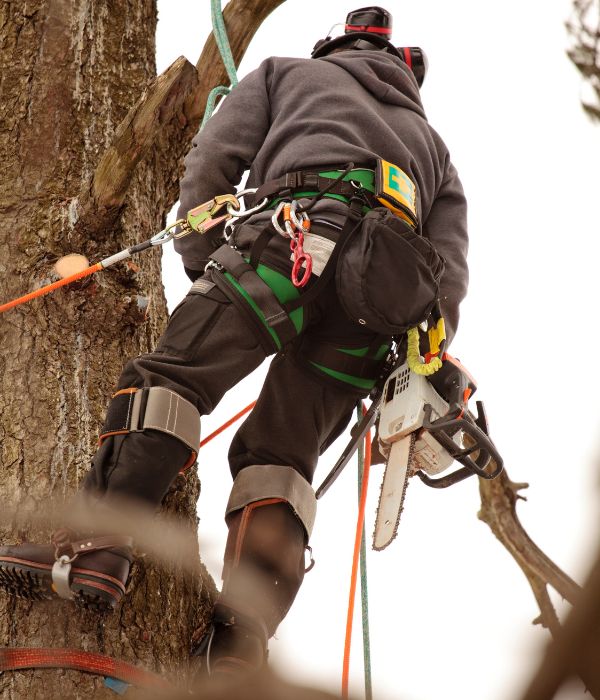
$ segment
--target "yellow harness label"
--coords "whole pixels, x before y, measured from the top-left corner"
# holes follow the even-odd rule
[[[406,221],[415,228],[418,222],[416,203],[416,185],[406,173],[399,167],[389,162],[379,159],[377,164],[376,177],[376,198],[384,205]]]

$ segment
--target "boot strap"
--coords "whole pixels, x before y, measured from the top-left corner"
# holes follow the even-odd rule
[[[55,547],[55,553],[57,561],[66,555],[72,562],[79,555],[102,550],[109,549],[129,550],[133,548],[133,538],[130,536],[108,535],[110,536],[95,537],[73,541],[72,538],[73,533],[68,530],[59,530],[52,536],[52,542]]]

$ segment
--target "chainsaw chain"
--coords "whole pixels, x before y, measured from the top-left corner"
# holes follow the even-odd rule
[[[378,551],[382,551],[389,546],[397,536],[401,515],[403,511],[405,498],[409,481],[410,478],[415,474],[417,470],[414,465],[414,456],[416,440],[416,433],[410,434],[410,441],[408,461],[407,472],[407,476],[405,480],[393,532],[391,537],[384,546],[379,547],[375,545],[375,529],[383,495],[383,490],[385,479],[385,471],[381,482],[378,503],[376,511],[374,531],[373,532],[373,550]],[[386,463],[386,470],[388,468]]]

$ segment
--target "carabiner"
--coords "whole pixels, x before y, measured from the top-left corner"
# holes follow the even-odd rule
[[[277,232],[284,237],[290,237],[290,235],[286,228],[282,228],[279,222],[279,218],[282,212],[286,206],[289,206],[289,203],[284,201],[280,201],[271,218],[272,225]]]
[[[182,219],[183,220],[178,220],[153,236],[150,240],[150,244],[153,246],[160,246],[175,238],[183,237],[191,232],[191,230],[187,225],[186,221]],[[177,226],[181,226],[181,231],[177,234],[175,234],[175,229]]]
[[[304,287],[309,280],[312,273],[312,256],[304,252],[303,247],[304,236],[300,230],[295,237],[290,242],[290,247],[293,253],[294,261],[291,276],[291,280],[295,287]],[[299,278],[299,276],[302,269],[302,274]]]
[[[229,216],[239,218],[245,217],[262,210],[269,200],[265,197],[260,203],[249,209],[241,210],[239,203],[237,207],[231,207],[227,204],[227,212]],[[257,188],[248,188],[237,193],[236,198],[240,199],[244,197],[248,194],[254,194],[257,190]]]
[[[187,212],[186,221],[188,225],[192,230],[202,234],[214,226],[230,216],[229,209],[236,211],[240,209],[240,204],[238,199],[235,195],[229,194],[225,194],[216,196],[210,200],[201,204]],[[225,206],[227,207],[227,214],[214,223],[212,223],[217,213]],[[210,220],[211,224],[207,224]]]

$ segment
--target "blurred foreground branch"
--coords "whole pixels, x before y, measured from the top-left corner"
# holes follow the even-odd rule
[[[566,23],[567,30],[572,40],[572,46],[566,53],[582,75],[591,95],[582,99],[583,109],[595,120],[600,120],[600,0],[574,0],[571,18]]]
[[[551,700],[564,681],[575,675],[582,679],[593,698],[600,699],[600,669],[598,662],[600,655],[600,557],[596,563],[586,585],[583,590],[546,555],[531,539],[520,522],[516,512],[516,502],[523,497],[518,493],[528,485],[513,483],[504,471],[500,477],[492,481],[480,480],[480,492],[482,503],[479,518],[486,523],[519,565],[528,580],[540,609],[540,614],[534,622],[548,628],[553,638],[544,660],[531,685],[521,700]],[[549,586],[574,606],[565,624],[561,626],[549,593]]]
[[[592,697],[596,698],[600,696],[600,550],[585,584],[564,624],[556,633],[546,652],[538,670],[529,687],[521,700],[551,700],[564,683],[573,676],[579,676],[584,682]]]

